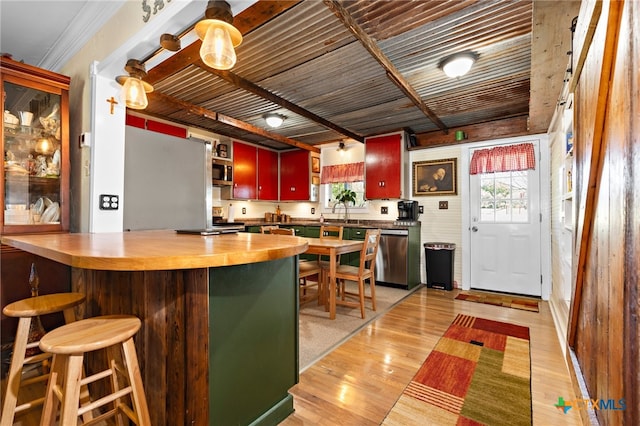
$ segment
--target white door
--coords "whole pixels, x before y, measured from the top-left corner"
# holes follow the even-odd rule
[[[470,196],[470,288],[477,289],[536,296],[541,296],[541,236],[539,151],[537,141],[535,147],[537,160],[536,170],[490,173],[471,175],[469,184]]]

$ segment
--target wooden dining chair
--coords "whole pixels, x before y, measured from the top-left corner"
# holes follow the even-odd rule
[[[365,235],[365,239],[363,248],[360,254],[360,263],[358,267],[347,265],[337,265],[335,280],[338,284],[340,299],[336,300],[336,304],[345,306],[356,307],[360,306],[361,316],[363,320],[365,317],[365,299],[371,299],[372,311],[376,311],[375,288],[375,264],[381,233],[381,229],[368,229]],[[353,292],[347,291],[345,284],[346,280],[355,281],[358,285],[358,292]],[[365,281],[369,280],[370,295],[365,295]],[[359,302],[354,302],[346,299],[356,297]]]
[[[321,273],[321,267],[314,261],[299,260],[298,265],[299,289],[299,300],[301,304],[308,301],[315,297],[307,292],[309,288],[318,286],[319,277],[317,281],[311,281],[309,278],[316,276],[320,277]],[[267,225],[265,226],[261,226],[261,232],[266,233],[280,235],[290,235],[295,236],[295,228],[280,228],[279,226]]]
[[[293,228],[281,228],[277,225],[263,225],[265,226],[261,226],[261,233],[266,234],[289,235],[295,235],[295,229]]]
[[[326,287],[327,279],[330,267],[330,260],[325,256],[318,256],[318,263],[321,269],[321,274],[319,278],[319,287],[318,289],[319,293],[318,304],[322,304],[326,302]],[[320,229],[320,239],[335,239],[342,240],[344,230],[343,226],[333,225],[322,225]],[[341,263],[339,255],[336,260],[337,264]]]
[[[279,226],[277,225],[264,225],[260,227],[260,229],[261,233],[266,234],[271,233],[272,230],[279,229]]]
[[[295,229],[291,228],[275,228],[277,229],[273,229],[269,232],[272,234],[283,235],[290,235],[295,236]]]

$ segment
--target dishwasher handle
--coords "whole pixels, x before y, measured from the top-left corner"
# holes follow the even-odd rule
[[[408,230],[404,229],[385,229],[381,230],[381,236],[388,235],[408,236],[409,232]]]

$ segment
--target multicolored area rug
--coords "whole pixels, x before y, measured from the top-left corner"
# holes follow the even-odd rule
[[[487,304],[506,307],[534,312],[539,312],[538,300],[511,296],[507,295],[486,293],[474,292],[460,292],[455,298],[455,299]]]
[[[456,318],[435,347],[385,418],[383,424],[388,426],[399,425],[532,425],[530,365],[529,328],[460,314]]]

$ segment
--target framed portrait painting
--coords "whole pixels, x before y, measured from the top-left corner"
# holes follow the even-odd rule
[[[422,161],[413,163],[413,196],[430,195],[457,195],[457,158],[450,158],[448,159]]]

